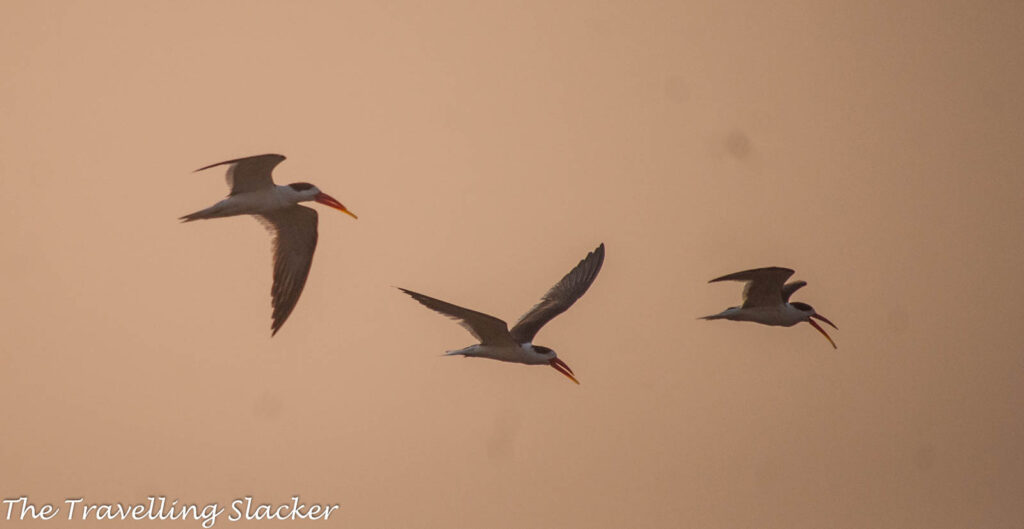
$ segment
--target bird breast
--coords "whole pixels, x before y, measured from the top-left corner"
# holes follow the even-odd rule
[[[790,305],[786,304],[781,306],[740,308],[729,309],[723,313],[724,318],[736,321],[750,321],[768,325],[789,327],[807,319],[807,315]]]
[[[538,361],[539,356],[530,349],[529,351],[518,345],[487,345],[477,344],[458,351],[453,351],[448,354],[459,354],[467,356],[487,358],[507,362],[526,364],[532,364],[547,363],[547,361]]]
[[[277,188],[262,190],[234,195],[225,200],[231,203],[230,205],[231,209],[238,212],[237,214],[256,214],[276,210],[293,205],[298,202],[289,199],[284,193],[279,192]]]

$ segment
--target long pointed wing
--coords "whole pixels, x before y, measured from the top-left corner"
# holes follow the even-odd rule
[[[512,329],[511,334],[515,341],[521,343],[531,342],[542,327],[553,318],[565,311],[586,292],[595,279],[602,266],[605,254],[604,243],[591,252],[572,270],[565,276],[544,295],[540,302],[523,315]]]
[[[785,284],[782,288],[782,298],[784,302],[788,303],[790,298],[794,292],[803,287],[807,285],[807,282],[801,280]]]
[[[272,292],[272,335],[276,334],[287,319],[297,303],[308,277],[318,237],[318,216],[316,210],[303,206],[295,205],[254,216],[273,234],[274,268]]]
[[[398,289],[407,294],[423,305],[455,320],[477,338],[484,345],[504,345],[514,343],[510,337],[506,322],[493,316],[462,307],[403,288]]]
[[[783,304],[783,286],[786,280],[795,272],[791,269],[778,267],[768,267],[738,272],[714,279],[708,282],[714,282],[731,280],[747,282],[743,293],[744,301],[743,308],[770,306],[775,306]]]
[[[223,165],[230,165],[226,173],[226,180],[230,190],[229,196],[247,192],[270,188],[274,186],[271,174],[274,168],[285,159],[285,156],[277,154],[260,155],[230,160],[209,165],[196,170],[196,172]]]

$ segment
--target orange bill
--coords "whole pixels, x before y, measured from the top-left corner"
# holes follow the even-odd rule
[[[816,318],[821,320],[833,327],[834,329],[838,330],[838,327],[828,319],[820,314],[815,313],[810,316],[812,318]]]
[[[341,203],[326,193],[321,192],[313,198],[317,202],[339,210],[355,218],[359,218],[351,212]]]
[[[569,378],[577,384],[580,384],[578,380],[574,376],[574,375],[570,367],[558,358],[554,358],[549,361],[549,363],[553,368]]]
[[[813,319],[806,320],[817,330],[826,337],[831,344],[832,344],[835,349],[838,349],[835,343],[822,327],[816,323]]]

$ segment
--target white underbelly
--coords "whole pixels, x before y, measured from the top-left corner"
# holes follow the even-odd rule
[[[277,193],[266,191],[258,191],[256,192],[244,193],[229,197],[226,201],[230,203],[230,208],[242,214],[257,214],[282,208],[291,205],[283,200]]]
[[[516,345],[503,346],[485,345],[476,344],[463,349],[447,352],[448,355],[463,355],[467,356],[487,358],[501,361],[517,363],[527,363],[528,358],[525,352],[520,346]]]
[[[740,321],[753,321],[767,325],[780,326],[792,326],[804,320],[804,315],[797,310],[786,307],[760,307],[744,309],[736,314],[732,319]]]

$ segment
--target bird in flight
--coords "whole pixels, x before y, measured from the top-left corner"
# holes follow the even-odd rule
[[[547,292],[538,304],[521,317],[510,331],[505,321],[496,317],[459,306],[402,288],[399,289],[427,307],[455,320],[481,342],[458,350],[447,351],[446,355],[462,355],[466,357],[479,357],[530,365],[548,365],[578,384],[573,372],[557,355],[552,349],[532,344],[534,337],[545,324],[566,310],[586,292],[595,279],[603,263],[605,252],[603,242]]]
[[[296,305],[308,276],[318,237],[318,215],[316,210],[298,204],[302,202],[315,201],[339,210],[355,218],[357,217],[338,201],[309,183],[294,183],[286,185],[274,185],[271,174],[273,169],[286,158],[277,154],[265,154],[216,163],[200,168],[196,172],[227,164],[226,180],[230,190],[228,197],[205,209],[180,217],[183,222],[248,214],[254,216],[273,236],[274,269],[272,291],[272,337],[281,328]]]
[[[794,270],[780,267],[766,267],[738,272],[713,279],[709,283],[724,281],[745,281],[746,285],[743,294],[744,302],[741,307],[731,307],[718,314],[702,317],[707,320],[724,319],[739,321],[751,321],[768,325],[789,327],[801,322],[806,321],[827,338],[833,347],[837,348],[835,343],[824,329],[813,320],[818,319],[837,329],[831,321],[819,314],[809,304],[798,302],[788,302],[794,292],[808,284],[804,281],[796,281],[786,284],[787,279],[794,274]]]

